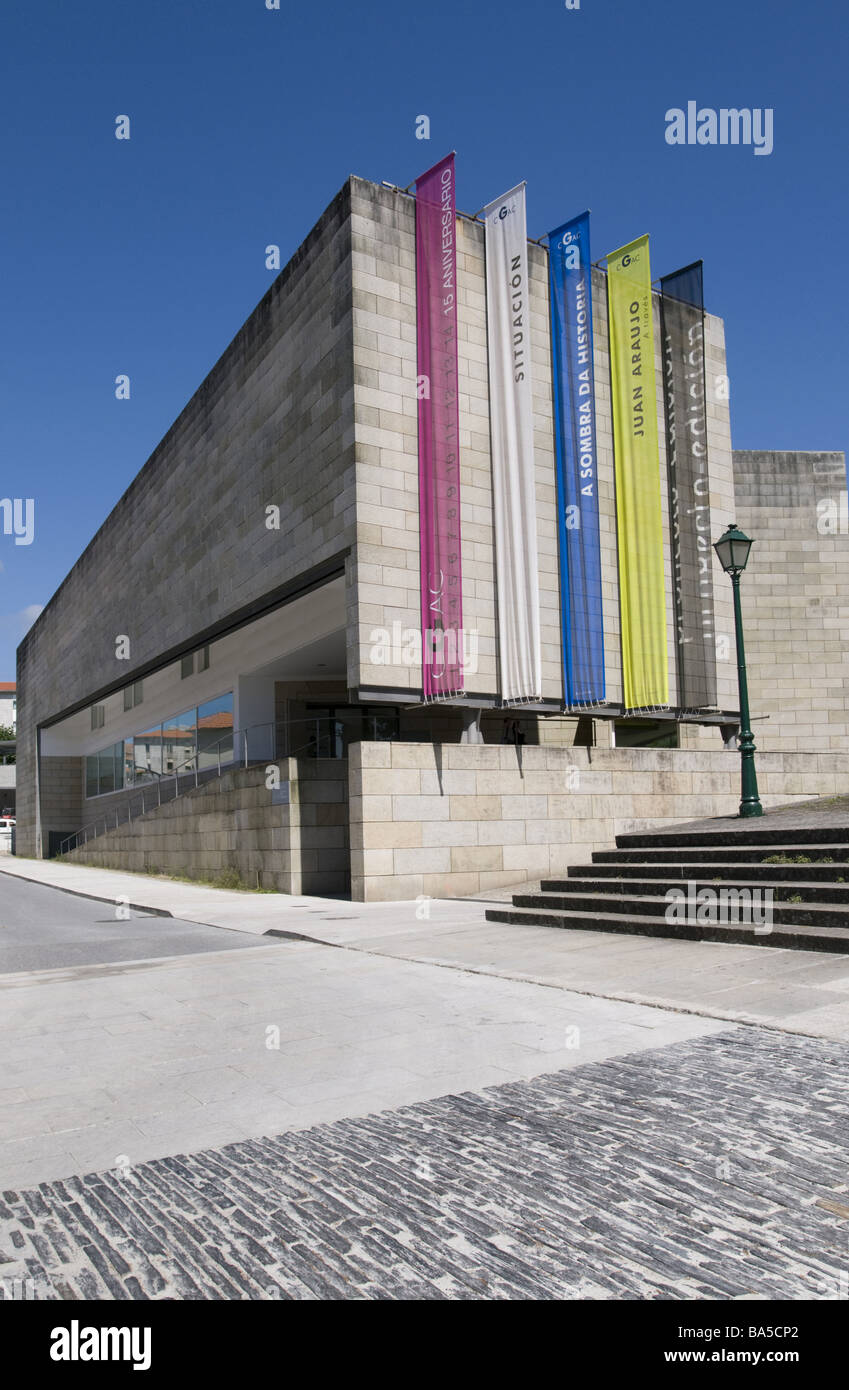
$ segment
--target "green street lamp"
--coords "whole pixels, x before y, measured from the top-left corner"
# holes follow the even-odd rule
[[[740,817],[757,817],[764,813],[759,798],[754,756],[755,745],[750,718],[740,595],[740,576],[746,566],[753,541],[733,523],[713,546],[724,571],[731,577],[733,589],[741,729],[739,740],[741,759],[741,785],[742,797],[739,810]]]

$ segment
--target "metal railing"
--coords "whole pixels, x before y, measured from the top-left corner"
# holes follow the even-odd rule
[[[156,779],[62,840],[57,855],[59,857],[139,817],[236,768],[302,755],[320,759],[337,760],[346,756],[346,724],[329,715],[316,715],[294,720],[276,721],[255,725],[242,730],[230,730],[215,743],[196,750],[174,768],[165,772],[149,767],[142,769],[145,775]],[[362,735],[376,740],[381,719],[376,715],[364,715],[361,721]],[[306,740],[293,748],[291,737],[292,728],[305,725],[311,730]],[[198,764],[214,753],[216,762],[204,767]],[[434,732],[428,720],[427,733],[434,740]]]
[[[140,793],[131,793],[127,800],[111,808],[61,841],[57,857],[133,820],[232,770],[269,761],[281,756],[294,756],[303,751],[311,752],[320,745],[320,730],[316,727],[312,740],[284,755],[278,751],[282,742],[288,743],[288,726],[278,721],[251,726],[242,730],[230,730],[213,744],[197,749],[174,768],[165,772],[149,767],[142,769],[145,775],[156,779],[154,783],[141,788]],[[289,723],[306,723],[316,726],[327,720],[308,719]],[[201,767],[201,762],[213,754],[216,762]],[[280,730],[286,730],[284,740],[280,738]]]

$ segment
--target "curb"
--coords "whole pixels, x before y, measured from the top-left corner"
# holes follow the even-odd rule
[[[32,883],[38,886],[61,892],[88,900],[114,905],[116,901],[115,897],[92,894],[68,887],[55,884],[46,883],[42,880],[30,878],[17,872],[11,873],[0,867],[0,872],[12,878]],[[160,917],[173,918],[174,914],[170,910],[153,907],[137,903],[129,902],[125,905],[132,910]]]

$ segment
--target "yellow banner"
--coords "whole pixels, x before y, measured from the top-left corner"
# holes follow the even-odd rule
[[[669,705],[666,611],[654,351],[653,315],[648,240],[645,235],[608,257],[608,304],[615,457],[617,527],[623,667],[624,706],[628,711]]]

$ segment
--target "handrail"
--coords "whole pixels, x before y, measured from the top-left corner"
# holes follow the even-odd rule
[[[196,763],[194,785],[199,786],[199,764],[200,756],[217,750],[217,760],[216,775],[220,777],[222,770],[220,751],[222,744],[232,742],[234,754],[237,734],[243,734],[247,767],[248,734],[253,730],[276,728],[276,722],[250,726],[244,730],[231,729],[214,743],[201,749],[197,748],[191,756],[167,772],[148,767],[144,770],[148,776],[156,777],[157,797],[156,806],[162,805],[162,782],[173,777],[175,789],[173,797],[169,797],[168,802],[183,794],[179,788],[180,770],[190,763]],[[79,847],[79,837],[83,836],[83,844],[87,843],[90,830],[94,838],[112,828],[110,811],[83,826],[60,842],[58,856],[65,854],[72,841],[77,841],[73,848]],[[128,813],[125,823],[130,824],[134,819],[131,792],[126,804]],[[141,815],[154,808],[145,806],[145,788],[141,787]],[[115,806],[114,829],[119,827],[121,806]],[[234,757],[222,766],[227,770],[238,760]],[[214,768],[206,768],[205,772],[212,773]]]
[[[194,763],[194,787],[199,786],[199,778],[207,774],[204,780],[212,780],[211,774],[218,778],[226,771],[237,765],[249,766],[249,733],[272,730],[274,750],[271,754],[267,752],[254,761],[261,761],[265,758],[292,757],[309,748],[309,742],[284,754],[277,754],[277,730],[284,730],[288,734],[289,729],[298,724],[315,724],[315,750],[319,748],[321,723],[328,722],[328,716],[314,716],[290,721],[277,720],[251,726],[241,730],[233,728],[214,743],[202,749],[196,748],[193,754],[166,772],[150,768],[144,769],[148,775],[156,778],[157,797],[155,805],[162,806],[162,786],[164,781],[174,778],[174,795],[168,798],[165,804],[186,793],[179,788],[180,769]],[[122,805],[115,805],[113,826],[111,809],[63,839],[60,843],[57,858],[69,852],[68,846],[75,840],[74,848],[79,848],[79,838],[83,835],[83,845],[87,844],[90,832],[93,839],[111,829],[119,827]],[[200,769],[200,756],[210,753],[217,749],[217,762],[215,768]],[[221,763],[221,745],[232,741],[233,757],[227,762]],[[132,800],[135,793],[131,791],[126,803],[127,813],[125,824],[130,824],[134,819]],[[146,786],[141,786],[141,816],[154,807],[145,805]],[[236,744],[241,737],[244,752],[236,756]]]

